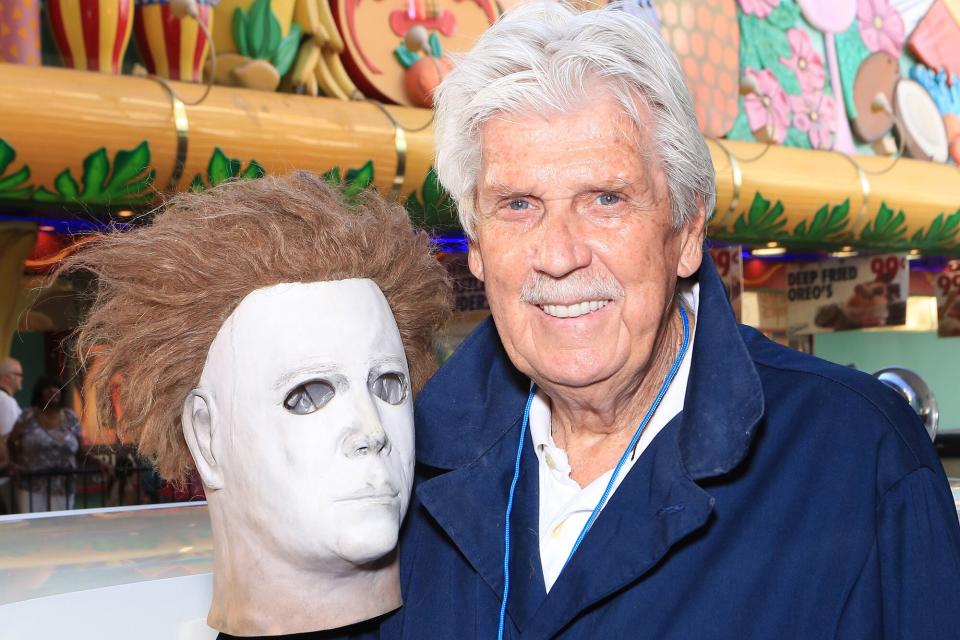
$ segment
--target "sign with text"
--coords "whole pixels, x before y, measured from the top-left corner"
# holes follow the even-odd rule
[[[710,254],[717,268],[725,289],[737,322],[741,322],[742,310],[743,274],[741,256],[741,247],[739,245],[728,247],[714,247],[710,249]]]
[[[953,337],[960,336],[960,261],[953,260],[949,262],[945,268],[934,277],[934,288],[937,301],[938,335],[942,337]]]
[[[454,288],[455,313],[490,309],[485,295],[483,282],[475,278],[469,269],[466,252],[443,253],[442,260],[450,275]]]
[[[904,254],[886,254],[868,257],[831,260],[814,263],[790,265],[787,269],[788,322],[791,330],[800,334],[805,334],[905,324],[909,281],[908,262]]]

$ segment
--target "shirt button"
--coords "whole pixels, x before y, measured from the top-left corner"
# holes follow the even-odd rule
[[[551,470],[556,470],[556,464],[553,458],[548,451],[547,453],[546,451],[545,458],[546,462],[548,466]]]

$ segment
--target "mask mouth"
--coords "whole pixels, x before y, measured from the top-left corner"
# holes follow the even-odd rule
[[[613,301],[610,299],[602,299],[600,300],[587,300],[570,304],[538,304],[537,306],[546,314],[552,317],[559,318],[575,318],[584,316],[602,309]]]
[[[399,500],[400,494],[399,490],[392,487],[387,487],[382,489],[376,490],[359,491],[342,497],[335,500],[336,503],[347,503],[351,502],[375,504],[392,504]]]

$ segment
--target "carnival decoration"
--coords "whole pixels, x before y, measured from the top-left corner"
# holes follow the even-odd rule
[[[133,22],[134,0],[47,0],[47,8],[51,27],[57,47],[62,55],[65,66],[81,70],[98,71],[118,74],[130,39]]]
[[[405,39],[394,52],[397,59],[405,69],[404,83],[407,96],[413,106],[433,108],[433,92],[453,66],[452,60],[442,54],[440,42],[435,32],[429,35],[423,25],[416,25],[408,31]]]
[[[208,36],[213,22],[213,7],[217,0],[198,0],[196,19],[181,19],[175,15],[168,0],[135,0],[134,27],[134,38],[141,58],[150,73],[168,79],[202,83],[204,66],[209,50]]]
[[[835,106],[829,116],[833,119],[834,137],[832,148],[847,153],[854,153],[854,145],[844,107],[844,102],[836,44],[835,35],[847,30],[858,16],[858,7],[857,0],[797,0],[805,19],[824,34],[825,54],[827,59],[832,97]],[[862,4],[871,0],[859,0]]]
[[[910,51],[925,65],[933,69],[944,69],[950,74],[960,74],[960,0],[936,0],[911,35],[908,44]]]
[[[949,152],[947,132],[936,104],[923,87],[915,81],[902,78],[897,84],[895,98],[895,111],[902,128],[900,133],[903,138],[905,150],[911,157],[938,162],[945,162]]]
[[[0,5],[0,62],[4,62],[33,65],[39,65],[41,56],[40,17],[40,0],[4,0]]]
[[[890,131],[894,124],[894,115],[892,108],[895,90],[900,77],[899,59],[884,51],[879,51],[872,54],[863,61],[857,70],[853,88],[852,109],[848,104],[848,110],[852,113],[854,130],[859,138],[871,143],[880,140]]]
[[[382,2],[361,2],[357,0],[332,0],[335,17],[344,41],[343,62],[352,80],[364,95],[403,105],[415,105],[406,88],[407,69],[394,53],[413,27],[420,26],[430,35],[435,35],[443,52],[450,53],[464,52],[469,49],[484,30],[495,21],[498,14],[496,4],[491,0],[386,0]]]
[[[667,0],[658,3],[661,34],[677,56],[686,77],[701,131],[707,136],[722,137],[730,130],[737,116],[738,102],[740,30],[735,0]]]

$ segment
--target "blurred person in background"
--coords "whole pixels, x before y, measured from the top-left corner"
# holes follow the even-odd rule
[[[20,476],[16,492],[18,510],[23,513],[72,509],[74,505],[75,489],[75,479],[69,472],[77,468],[77,456],[80,446],[80,423],[76,414],[70,409],[63,406],[63,398],[60,381],[47,377],[40,377],[33,388],[31,406],[24,411],[9,438],[9,450],[14,469]],[[39,472],[62,472],[49,475],[33,475]]]
[[[0,473],[5,473],[9,466],[9,456],[6,441],[21,414],[21,408],[13,396],[22,388],[23,372],[20,362],[13,358],[8,357],[0,360]],[[9,478],[4,476],[0,476],[0,515],[13,512],[13,503]]]

